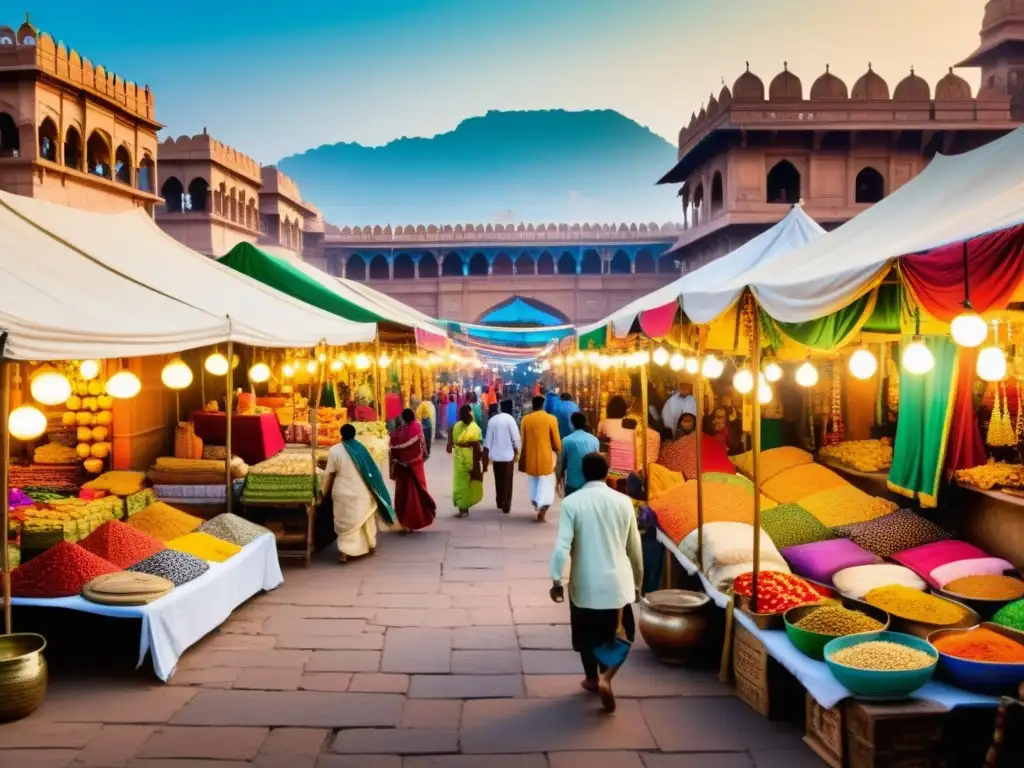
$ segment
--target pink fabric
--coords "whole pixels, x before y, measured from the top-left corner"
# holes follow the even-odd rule
[[[255,415],[246,415],[232,414],[232,453],[240,457],[248,464],[259,463],[275,455],[285,448],[285,444],[281,426],[275,413],[266,413]],[[225,445],[226,433],[226,418],[223,412],[214,413],[198,411],[190,416],[196,434],[207,445]]]
[[[850,540],[841,538],[792,546],[782,550],[781,554],[789,564],[794,573],[825,584],[831,584],[833,575],[844,568],[881,563],[881,558],[866,550]]]
[[[648,337],[665,337],[671,330],[673,321],[679,307],[678,302],[672,302],[661,307],[641,312],[639,319],[641,328]]]
[[[447,346],[447,337],[442,334],[435,334],[420,328],[416,328],[415,331],[417,346],[432,351],[444,351]]]
[[[401,415],[402,407],[402,402],[400,396],[395,393],[389,393],[385,395],[385,419],[389,421],[396,419]]]
[[[967,576],[982,575],[1000,575],[1007,571],[1014,570],[1013,564],[1003,559],[995,557],[985,557],[961,560],[945,564],[934,569],[930,574],[930,580],[941,588],[953,580]]]
[[[909,568],[927,581],[932,586],[938,588],[939,584],[932,579],[932,574],[935,569],[956,561],[987,558],[988,554],[974,545],[958,540],[947,540],[932,543],[899,552],[893,555],[892,559]]]

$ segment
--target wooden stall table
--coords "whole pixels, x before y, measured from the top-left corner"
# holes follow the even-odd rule
[[[273,413],[250,415],[232,414],[232,452],[248,464],[256,464],[278,454],[285,446],[282,430],[277,415]],[[226,445],[226,413],[198,411],[192,413],[190,419],[193,423],[196,435],[209,445]]]

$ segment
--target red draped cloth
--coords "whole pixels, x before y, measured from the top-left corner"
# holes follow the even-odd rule
[[[954,471],[977,466],[986,463],[985,448],[981,437],[973,400],[973,386],[978,349],[959,348],[959,356],[955,398],[952,408],[948,433],[945,469],[947,477],[951,477]]]
[[[1005,309],[1024,274],[1024,225],[970,239],[967,244],[970,294],[971,304],[977,312]],[[922,254],[900,258],[900,269],[915,298],[929,314],[943,321],[949,321],[962,311],[964,298],[964,267],[963,242],[957,242]]]
[[[404,528],[413,531],[427,527],[432,523],[436,513],[436,504],[428,492],[424,468],[425,444],[422,427],[417,420],[398,428],[391,435],[390,465],[392,478],[395,483],[395,500],[394,507],[399,521]]]

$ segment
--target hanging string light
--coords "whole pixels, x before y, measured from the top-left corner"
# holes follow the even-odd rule
[[[653,362],[659,366],[663,366],[670,362],[670,354],[664,347],[660,346],[653,352]]]
[[[174,390],[183,390],[190,386],[193,380],[193,373],[187,364],[179,357],[175,357],[164,366],[161,372],[161,381],[168,388]]]
[[[130,399],[138,395],[141,390],[141,383],[138,377],[132,372],[126,369],[122,369],[117,372],[107,381],[106,388],[107,393],[112,397],[120,399]]]
[[[676,352],[671,357],[669,363],[671,370],[677,372],[683,369],[687,359],[680,353]]]
[[[998,321],[993,321],[993,333],[995,343],[982,349],[979,353],[976,365],[977,374],[984,382],[998,382],[1003,380],[1007,373],[1007,360],[1004,352],[998,345],[999,336]]]
[[[968,249],[967,240],[962,244],[964,280],[964,292],[963,311],[952,320],[950,327],[951,334],[954,342],[960,346],[971,348],[975,348],[979,346],[985,341],[988,331],[987,325],[984,320],[972,307],[969,295],[969,278]]]
[[[757,397],[758,403],[762,405],[766,405],[771,403],[773,393],[765,374],[761,373],[759,376],[759,381]]]
[[[819,375],[815,366],[808,360],[803,363],[797,370],[795,376],[797,384],[806,388],[814,387],[818,383]]]
[[[702,366],[702,374],[709,379],[716,379],[721,376],[724,370],[724,363],[719,359],[713,355],[709,355],[705,357]]]
[[[81,361],[79,368],[79,373],[81,378],[88,381],[94,379],[99,375],[100,365],[97,360],[90,359]]]
[[[30,383],[30,390],[33,398],[40,403],[51,406],[61,404],[67,401],[72,396],[72,386],[67,377],[49,365],[40,367],[32,376]]]
[[[371,365],[369,357],[365,353],[361,353],[357,355],[355,362],[355,367],[359,370],[363,371],[369,369]]]
[[[766,365],[764,373],[765,378],[768,382],[773,383],[779,381],[783,374],[782,368],[775,361],[771,361]]]
[[[249,370],[248,376],[252,383],[262,383],[268,381],[271,375],[270,367],[265,362],[256,362]]]
[[[37,439],[47,430],[47,417],[37,408],[33,405],[23,405],[10,411],[8,419],[8,428],[11,436],[19,440],[25,441]]]
[[[742,396],[748,394],[753,390],[754,384],[754,378],[752,373],[749,369],[743,368],[736,372],[732,380],[733,386]]]
[[[848,367],[851,374],[856,378],[862,380],[866,380],[875,374],[878,366],[877,360],[872,352],[866,348],[862,347],[854,351],[848,362]]]
[[[317,373],[318,367],[318,363],[316,359],[311,359],[307,361],[306,367],[306,371],[309,375],[313,375]]]
[[[934,356],[925,343],[920,333],[920,310],[915,308],[915,334],[909,344],[904,348],[901,359],[902,366],[909,373],[916,375],[923,375],[931,371],[934,366]]]
[[[218,351],[216,351],[206,358],[204,365],[205,370],[212,375],[217,376],[223,376],[228,373],[229,363],[225,355],[222,354]]]
[[[686,359],[685,364],[685,369],[688,374],[696,374],[700,370],[700,366],[699,361],[697,357],[691,357]]]

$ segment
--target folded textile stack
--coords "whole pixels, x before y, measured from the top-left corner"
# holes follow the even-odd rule
[[[14,465],[10,466],[9,485],[13,487],[20,487],[27,492],[31,489],[38,489],[56,493],[77,494],[81,479],[81,468],[77,465],[52,465],[32,464],[26,466]]]
[[[307,453],[285,451],[265,461],[251,466],[246,481],[242,498],[245,503],[285,503],[292,502],[301,503],[312,502],[315,496],[317,476],[314,469],[312,457]]]
[[[199,505],[222,504],[226,501],[226,487],[223,480],[216,484],[189,485],[181,484],[156,484],[153,489],[156,499],[179,505]],[[239,498],[244,483],[244,479],[233,479],[234,497]]]
[[[221,460],[197,459],[182,459],[171,457],[160,457],[147,473],[147,477],[153,485],[213,485],[224,482],[225,476],[225,462]]]
[[[79,499],[64,499],[43,507],[27,508],[24,512],[21,533],[21,545],[24,550],[40,551],[48,549],[63,541],[74,543],[80,541],[106,522],[120,518],[122,509],[121,500],[116,497],[107,497],[90,501]]]

